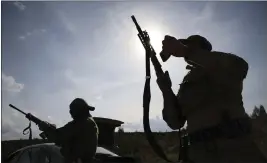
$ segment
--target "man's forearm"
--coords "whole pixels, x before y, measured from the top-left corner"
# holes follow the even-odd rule
[[[180,128],[184,125],[185,121],[185,119],[182,114],[181,109],[179,106],[177,99],[173,91],[165,91],[167,92],[163,92],[164,106],[162,113],[163,118],[166,123],[167,123],[170,128],[175,130]]]
[[[165,108],[170,107],[174,107],[177,100],[176,96],[175,95],[172,90],[167,90],[169,91],[164,91],[162,92],[163,96],[164,109]]]

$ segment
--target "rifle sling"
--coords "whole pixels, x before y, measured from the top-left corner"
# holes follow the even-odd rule
[[[23,135],[25,135],[29,134],[29,139],[31,142],[32,138],[32,133],[31,122],[29,119],[29,126],[24,129],[23,131]],[[30,163],[32,162],[32,149],[30,149],[28,154],[29,154]],[[28,130],[28,132],[24,132],[27,131]]]
[[[146,50],[146,79],[144,88],[143,101],[143,125],[145,134],[148,141],[154,151],[157,155],[163,159],[168,162],[172,162],[166,156],[162,149],[159,145],[155,139],[155,138],[151,131],[149,119],[149,107],[151,98],[150,81],[150,76],[151,78],[150,71],[150,51],[148,50]]]

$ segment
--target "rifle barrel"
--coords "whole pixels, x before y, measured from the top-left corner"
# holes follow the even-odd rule
[[[137,22],[133,14],[131,17],[137,29],[140,34],[143,34],[143,32],[141,28]],[[142,37],[143,37],[143,36],[142,35]]]
[[[28,114],[24,112],[13,105],[11,104],[9,104],[9,106],[16,110],[25,115],[26,115]]]

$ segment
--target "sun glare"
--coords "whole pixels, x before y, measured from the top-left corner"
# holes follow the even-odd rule
[[[162,40],[164,39],[164,35],[159,29],[151,27],[146,28],[146,30],[148,33],[150,37],[151,44],[158,55],[158,52],[159,54],[162,48]],[[137,58],[140,59],[144,58],[145,56],[145,51],[142,44],[139,39],[135,30],[133,40],[132,38],[131,42],[134,42],[134,51],[137,55]]]
[[[150,37],[151,44],[156,52],[156,53],[160,53],[161,49],[162,49],[162,41],[164,38],[164,36],[161,31],[155,28],[147,28],[147,31]]]

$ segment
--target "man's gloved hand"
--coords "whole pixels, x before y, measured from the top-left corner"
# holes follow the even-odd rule
[[[158,77],[157,80],[156,79],[158,85],[160,89],[163,93],[169,91],[172,85],[172,84],[168,71],[165,71],[164,75]]]
[[[44,131],[46,129],[45,125],[47,124],[44,123],[42,123],[38,125],[38,127],[40,131]]]
[[[51,128],[51,129],[54,128],[56,129],[56,125],[55,124],[51,124],[45,121],[42,122],[42,123],[38,125],[40,131],[44,131]]]

